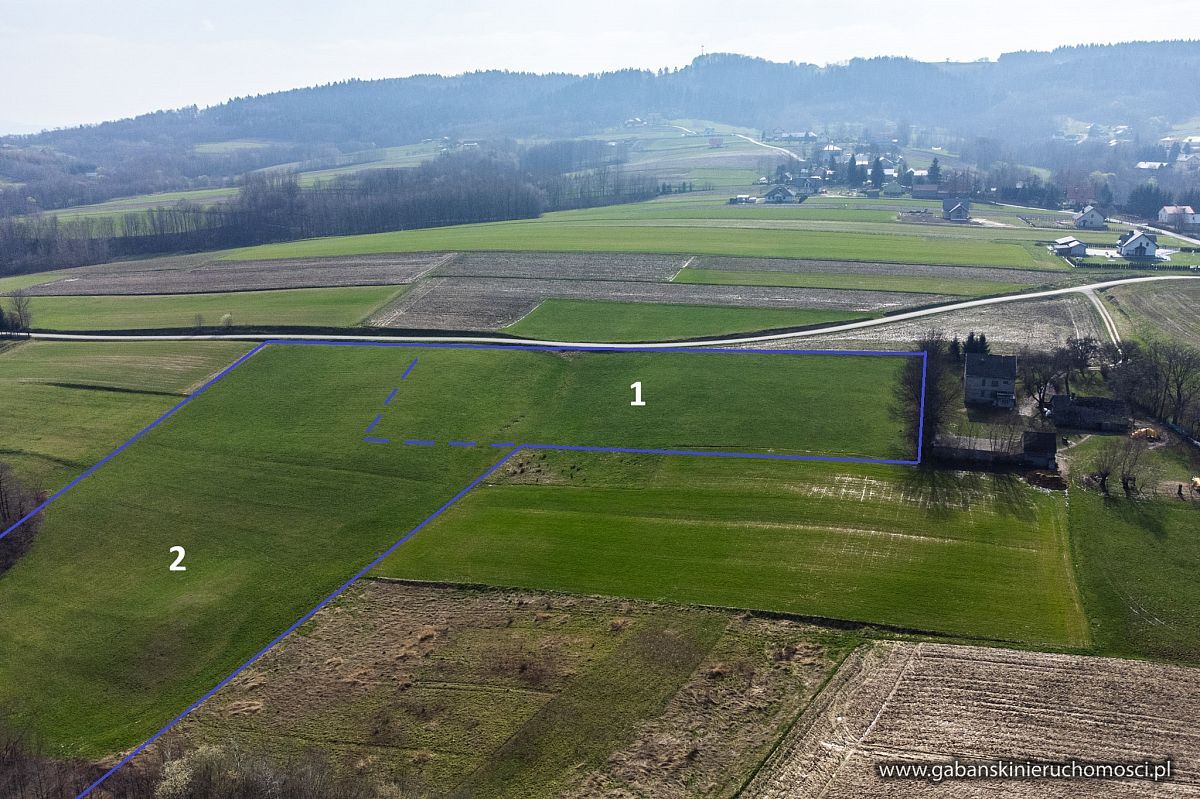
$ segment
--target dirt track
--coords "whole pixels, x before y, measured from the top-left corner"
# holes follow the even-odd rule
[[[744,794],[747,799],[842,799],[899,796],[973,798],[978,797],[1065,797],[1200,796],[1200,670],[1131,661],[924,643],[886,642],[855,652],[824,690]],[[882,760],[922,763],[996,759],[1062,761],[1072,758],[1091,761],[1137,762],[1173,758],[1176,772],[1173,782],[1155,784],[1139,781],[948,781],[937,785],[924,780],[881,780],[874,765]]]

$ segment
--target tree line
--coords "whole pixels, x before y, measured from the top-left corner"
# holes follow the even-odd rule
[[[659,182],[651,175],[626,173],[614,154],[597,155],[591,146],[569,147],[553,152],[496,149],[488,152],[461,151],[442,155],[413,168],[365,170],[305,188],[294,173],[258,172],[247,175],[235,200],[207,207],[186,203],[116,216],[60,219],[53,215],[0,220],[0,274],[14,274],[103,262],[114,258],[236,247],[319,236],[358,234],[535,217],[546,211],[645,200],[658,194]]]

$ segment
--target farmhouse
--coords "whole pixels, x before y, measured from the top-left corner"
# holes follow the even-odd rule
[[[964,375],[964,392],[965,402],[970,405],[988,405],[998,408],[1015,408],[1015,389],[1017,362],[1016,356],[1005,356],[977,353],[968,353],[965,358]]]
[[[1174,205],[1176,206],[1164,206],[1158,213],[1157,219],[1160,224],[1181,228],[1194,226],[1200,223],[1200,217],[1191,206]]]
[[[1139,231],[1131,230],[1120,236],[1117,246],[1119,256],[1127,258],[1154,258],[1157,252],[1157,239],[1155,235]]]
[[[1073,236],[1065,236],[1054,241],[1053,248],[1055,254],[1064,257],[1082,257],[1086,255],[1086,246]]]
[[[1012,434],[989,437],[967,437],[941,433],[934,440],[930,453],[934,458],[945,461],[986,465],[1015,466],[1029,468],[1057,470],[1056,454],[1057,440],[1055,433],[1047,431],[1023,431],[1019,440]]]
[[[1130,427],[1129,409],[1126,403],[1120,400],[1097,397],[1081,397],[1073,395],[1056,395],[1051,399],[1050,414],[1056,426],[1077,429],[1104,432],[1123,432]]]
[[[944,199],[942,203],[943,213],[943,219],[950,221],[961,222],[970,220],[970,201],[957,199]]]
[[[763,195],[763,199],[767,202],[776,204],[790,202],[796,202],[800,196],[800,192],[790,186],[778,185],[768,191]]]
[[[1101,230],[1107,229],[1104,215],[1092,205],[1088,205],[1080,212],[1074,215],[1073,224],[1078,229]]]
[[[799,178],[794,182],[794,186],[801,194],[815,194],[821,192],[822,180],[819,176],[808,176]]]

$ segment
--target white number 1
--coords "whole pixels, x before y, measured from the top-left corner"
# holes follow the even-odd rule
[[[187,567],[181,565],[186,554],[185,549],[181,546],[175,546],[170,548],[170,553],[177,553],[177,558],[171,565],[169,568],[170,571],[186,571]]]
[[[633,406],[645,406],[646,404],[642,398],[642,383],[639,381],[631,384],[630,387],[634,393],[634,399],[630,404]]]

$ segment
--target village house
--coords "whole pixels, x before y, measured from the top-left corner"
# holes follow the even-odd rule
[[[1056,395],[1051,399],[1050,416],[1057,427],[1104,432],[1124,432],[1130,427],[1130,415],[1128,405],[1120,400],[1101,397],[1082,397],[1074,395]]]
[[[819,176],[812,175],[797,178],[793,185],[796,190],[802,194],[807,195],[816,194],[820,192],[822,187],[822,180]]]
[[[970,220],[970,201],[959,199],[943,199],[942,205],[943,213],[943,219],[956,222],[964,222]]]
[[[1125,258],[1154,258],[1157,253],[1157,237],[1153,234],[1149,234],[1141,231],[1131,230],[1119,236],[1117,247],[1118,255]]]
[[[800,201],[801,195],[794,187],[783,185],[778,185],[773,187],[762,196],[766,202],[775,204]]]
[[[1080,212],[1074,215],[1074,226],[1078,229],[1100,230],[1107,229],[1107,226],[1104,215],[1092,205],[1088,205]]]
[[[1157,219],[1160,224],[1177,228],[1191,227],[1200,224],[1200,217],[1191,206],[1175,205],[1171,206],[1165,206],[1158,211]]]
[[[1006,356],[977,353],[968,353],[965,358],[964,375],[964,398],[967,405],[989,405],[993,407],[1010,409],[1015,407],[1015,391],[1017,360],[1015,356]]]
[[[1056,255],[1063,257],[1082,257],[1086,255],[1086,246],[1073,236],[1065,236],[1054,241],[1053,245],[1053,249]]]

